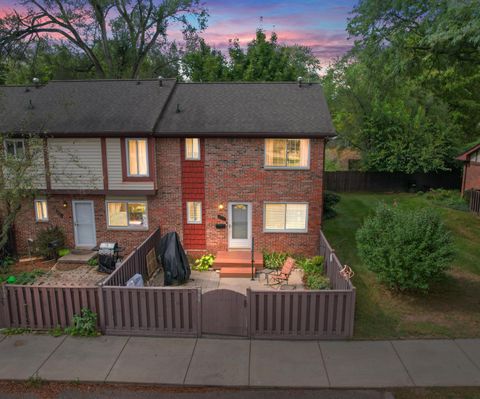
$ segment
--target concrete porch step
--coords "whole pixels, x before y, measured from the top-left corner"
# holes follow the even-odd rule
[[[62,257],[58,259],[58,263],[62,263],[79,264],[86,263],[97,255],[97,251],[87,251],[83,250],[81,251],[75,250],[75,252],[73,251],[69,254]]]
[[[220,270],[220,277],[225,277],[223,278],[231,277],[229,278],[235,277],[240,278],[251,277],[251,267],[222,267]]]
[[[219,251],[216,256],[213,266],[214,269],[233,268],[251,268],[251,251]],[[259,252],[254,252],[254,264],[255,268],[259,269],[263,268],[263,255]]]

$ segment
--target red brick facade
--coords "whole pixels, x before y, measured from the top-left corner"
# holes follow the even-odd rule
[[[476,189],[480,189],[480,163],[470,161],[465,163],[464,170],[464,183],[462,188],[462,192],[467,190]]]
[[[228,202],[242,201],[252,203],[252,230],[256,250],[267,249],[309,255],[318,254],[319,247],[322,207],[324,139],[310,139],[310,168],[306,170],[268,170],[264,168],[264,139],[222,138],[207,138],[201,140],[201,161],[184,161],[184,139],[174,138],[158,138],[156,144],[157,194],[148,198],[148,219],[149,231],[109,230],[106,225],[105,195],[51,195],[47,196],[49,223],[35,223],[33,204],[25,204],[16,222],[16,242],[20,254],[27,251],[27,238],[35,238],[37,232],[48,224],[61,226],[66,233],[68,246],[74,247],[72,200],[94,200],[97,244],[106,241],[116,241],[129,252],[157,227],[161,227],[163,233],[177,230],[187,250],[219,251],[228,249],[228,229],[216,229],[216,224],[224,222],[218,219],[219,214],[227,217]],[[304,233],[263,233],[263,203],[269,201],[290,202],[308,202],[308,231]],[[202,200],[202,225],[186,225],[186,200]],[[225,207],[219,211],[219,204]],[[62,206],[65,200],[67,207]]]

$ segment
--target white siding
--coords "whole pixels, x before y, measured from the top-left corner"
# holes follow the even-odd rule
[[[102,162],[101,139],[97,138],[82,139],[84,138],[66,139],[55,138],[53,139],[48,139],[49,165],[51,173],[51,189],[103,189],[103,175]]]
[[[108,171],[108,180],[109,190],[153,190],[154,186],[153,182],[122,182],[122,175],[121,150],[121,140],[118,138],[107,138],[106,143]],[[149,159],[149,162],[154,161]]]
[[[28,151],[33,158],[32,161],[32,168],[22,177],[18,180],[27,188],[32,188],[40,190],[44,190],[47,189],[44,157],[43,141],[37,139],[27,144],[29,147]],[[16,183],[12,183],[11,179],[15,179],[16,175],[14,173],[12,176],[8,170],[4,169],[3,172],[7,188]],[[0,150],[4,151],[3,141],[0,144]]]

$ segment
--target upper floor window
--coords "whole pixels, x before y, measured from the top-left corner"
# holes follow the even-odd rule
[[[23,139],[5,139],[4,144],[5,149],[5,153],[7,156],[11,156],[17,159],[24,157],[25,153],[25,144]]]
[[[48,221],[48,217],[47,202],[45,199],[38,199],[34,201],[35,215],[36,221],[43,222],[44,222]]]
[[[266,139],[265,144],[265,167],[276,168],[294,168],[307,169],[309,166],[309,139]]]
[[[128,176],[149,176],[148,167],[148,148],[147,139],[126,139],[127,153],[127,166]]]
[[[475,162],[480,163],[480,150],[477,151],[472,154],[471,153],[470,160],[471,162]]]
[[[200,150],[200,140],[197,138],[188,138],[186,139],[185,140],[185,159],[188,160],[199,160],[201,159]]]

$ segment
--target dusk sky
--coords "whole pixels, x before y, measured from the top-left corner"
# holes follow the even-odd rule
[[[210,14],[208,27],[203,35],[208,43],[223,51],[227,47],[229,39],[238,37],[243,46],[253,38],[256,28],[261,27],[269,33],[274,29],[277,33],[280,42],[291,44],[303,44],[311,47],[316,55],[324,65],[337,56],[341,55],[351,47],[351,41],[347,40],[345,29],[349,13],[355,3],[355,0],[300,0],[292,1],[254,0],[206,0],[206,5]],[[16,7],[16,0],[0,0],[0,16],[9,8]],[[259,21],[262,16],[263,22]]]

